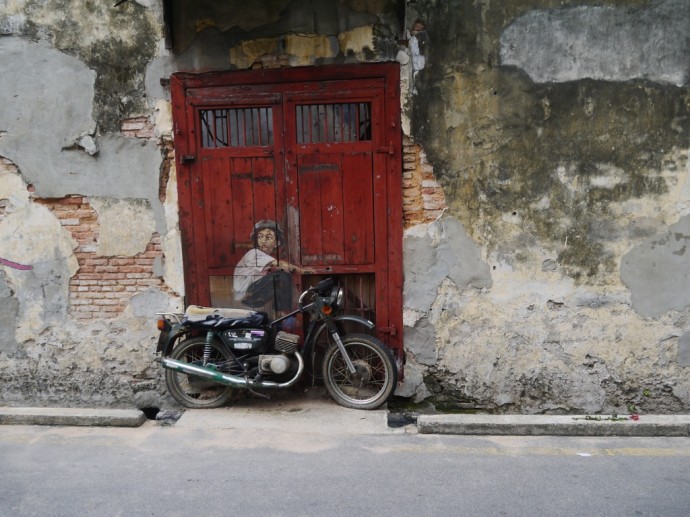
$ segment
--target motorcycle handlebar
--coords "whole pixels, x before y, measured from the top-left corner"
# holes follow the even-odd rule
[[[308,295],[312,293],[315,293],[320,296],[329,296],[333,287],[334,287],[335,283],[334,279],[330,277],[319,282],[314,286],[310,287],[301,294],[298,300],[298,306],[303,309],[305,300]]]

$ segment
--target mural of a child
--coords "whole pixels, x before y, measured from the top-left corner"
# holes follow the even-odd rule
[[[299,267],[290,264],[286,261],[278,260],[278,248],[284,244],[284,234],[281,228],[274,220],[261,220],[256,223],[250,236],[254,246],[236,264],[233,276],[233,290],[235,300],[248,307],[261,310],[268,302],[273,302],[273,310],[280,312],[292,310],[293,288],[291,271],[302,271]]]

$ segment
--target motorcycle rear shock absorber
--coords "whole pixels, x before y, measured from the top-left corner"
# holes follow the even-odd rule
[[[203,357],[203,366],[206,367],[210,359],[212,349],[212,345],[214,334],[213,332],[209,331],[206,336]]]

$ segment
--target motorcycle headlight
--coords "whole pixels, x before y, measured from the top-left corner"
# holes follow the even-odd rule
[[[333,293],[333,297],[335,302],[335,306],[338,308],[342,308],[343,307],[344,295],[344,290],[341,288],[335,288]]]

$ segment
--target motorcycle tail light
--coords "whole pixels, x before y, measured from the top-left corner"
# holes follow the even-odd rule
[[[157,328],[160,332],[161,331],[169,330],[170,326],[168,322],[163,318],[159,318],[157,321]]]
[[[326,315],[330,315],[332,312],[332,307],[329,305],[324,305],[321,309],[322,313]]]

